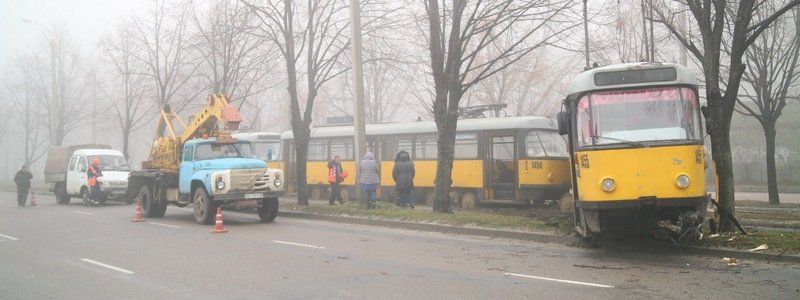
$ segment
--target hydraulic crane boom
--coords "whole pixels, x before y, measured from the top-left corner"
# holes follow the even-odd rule
[[[229,130],[237,130],[242,118],[237,108],[230,105],[226,97],[221,94],[210,94],[206,105],[199,111],[191,115],[187,124],[176,114],[172,112],[170,107],[166,105],[161,109],[159,123],[157,127],[156,137],[149,155],[148,160],[143,162],[143,169],[158,169],[170,171],[177,171],[181,160],[181,150],[185,141],[206,136],[216,136],[222,140],[231,140]],[[176,123],[181,126],[182,130],[179,134],[176,129]]]

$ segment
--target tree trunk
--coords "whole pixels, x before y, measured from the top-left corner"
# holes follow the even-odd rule
[[[768,185],[769,201],[770,204],[778,204],[780,203],[777,179],[775,156],[776,131],[774,122],[763,125],[766,142],[766,164]]]
[[[734,179],[732,157],[730,143],[729,126],[730,122],[725,122],[724,116],[713,117],[713,131],[711,136],[712,146],[712,156],[715,164],[715,168],[717,184],[717,198],[720,208],[735,216],[735,206]],[[725,232],[731,232],[736,230],[732,221],[723,213],[720,220],[721,230]]]
[[[123,130],[123,146],[122,150],[123,154],[126,159],[126,161],[129,157],[129,147],[130,131],[128,130]]]
[[[308,206],[309,204],[309,195],[306,182],[307,172],[307,159],[310,130],[306,129],[306,134],[301,133],[299,134],[295,134],[295,152],[296,158],[295,163],[295,167],[297,195],[297,205]]]
[[[435,197],[434,202],[434,212],[452,213],[450,195],[452,180],[451,174],[452,174],[454,155],[454,147],[456,131],[457,114],[454,120],[452,116],[447,115],[444,122],[437,122],[440,124],[437,127],[438,133],[437,138],[438,148],[437,150],[438,154],[434,193]]]

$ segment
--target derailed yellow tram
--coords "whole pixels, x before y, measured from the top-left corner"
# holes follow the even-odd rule
[[[576,229],[584,237],[637,233],[646,234],[667,234],[678,240],[697,238],[708,201],[706,191],[703,135],[698,96],[698,82],[694,73],[685,66],[665,63],[628,63],[597,68],[586,71],[577,76],[558,116],[559,132],[567,135],[571,160]]]

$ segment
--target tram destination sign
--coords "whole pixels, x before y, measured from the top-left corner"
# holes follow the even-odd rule
[[[606,72],[601,72],[594,74],[595,85],[599,86],[616,85],[646,83],[652,82],[675,81],[677,78],[677,72],[675,68],[671,67],[666,67],[664,68],[643,69],[635,70],[614,71]]]

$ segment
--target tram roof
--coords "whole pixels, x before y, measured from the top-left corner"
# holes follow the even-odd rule
[[[669,63],[634,62],[630,63],[617,64],[600,67],[585,71],[577,75],[572,81],[569,94],[589,91],[615,89],[623,87],[650,86],[670,84],[679,84],[698,85],[698,81],[695,72],[685,66],[679,64]],[[676,76],[674,81],[655,81],[651,82],[601,85],[596,85],[595,74],[619,71],[648,70],[652,69],[664,68],[669,67],[676,69]]]
[[[533,116],[524,116],[522,117],[513,117],[470,119],[459,120],[457,126],[457,131],[461,132],[491,130],[514,129],[538,129],[557,130],[555,122],[551,119],[543,117]],[[432,121],[423,121],[421,122],[387,123],[366,125],[366,135],[373,136],[400,134],[413,134],[436,133],[436,123]],[[311,128],[311,138],[324,137],[335,137],[352,136],[354,132],[354,126],[326,126]],[[281,139],[292,139],[293,135],[292,131],[287,131],[282,134]]]
[[[232,137],[239,139],[242,139],[250,141],[260,141],[279,140],[282,134],[277,132],[271,132],[263,131],[261,132],[236,132],[232,134]]]

